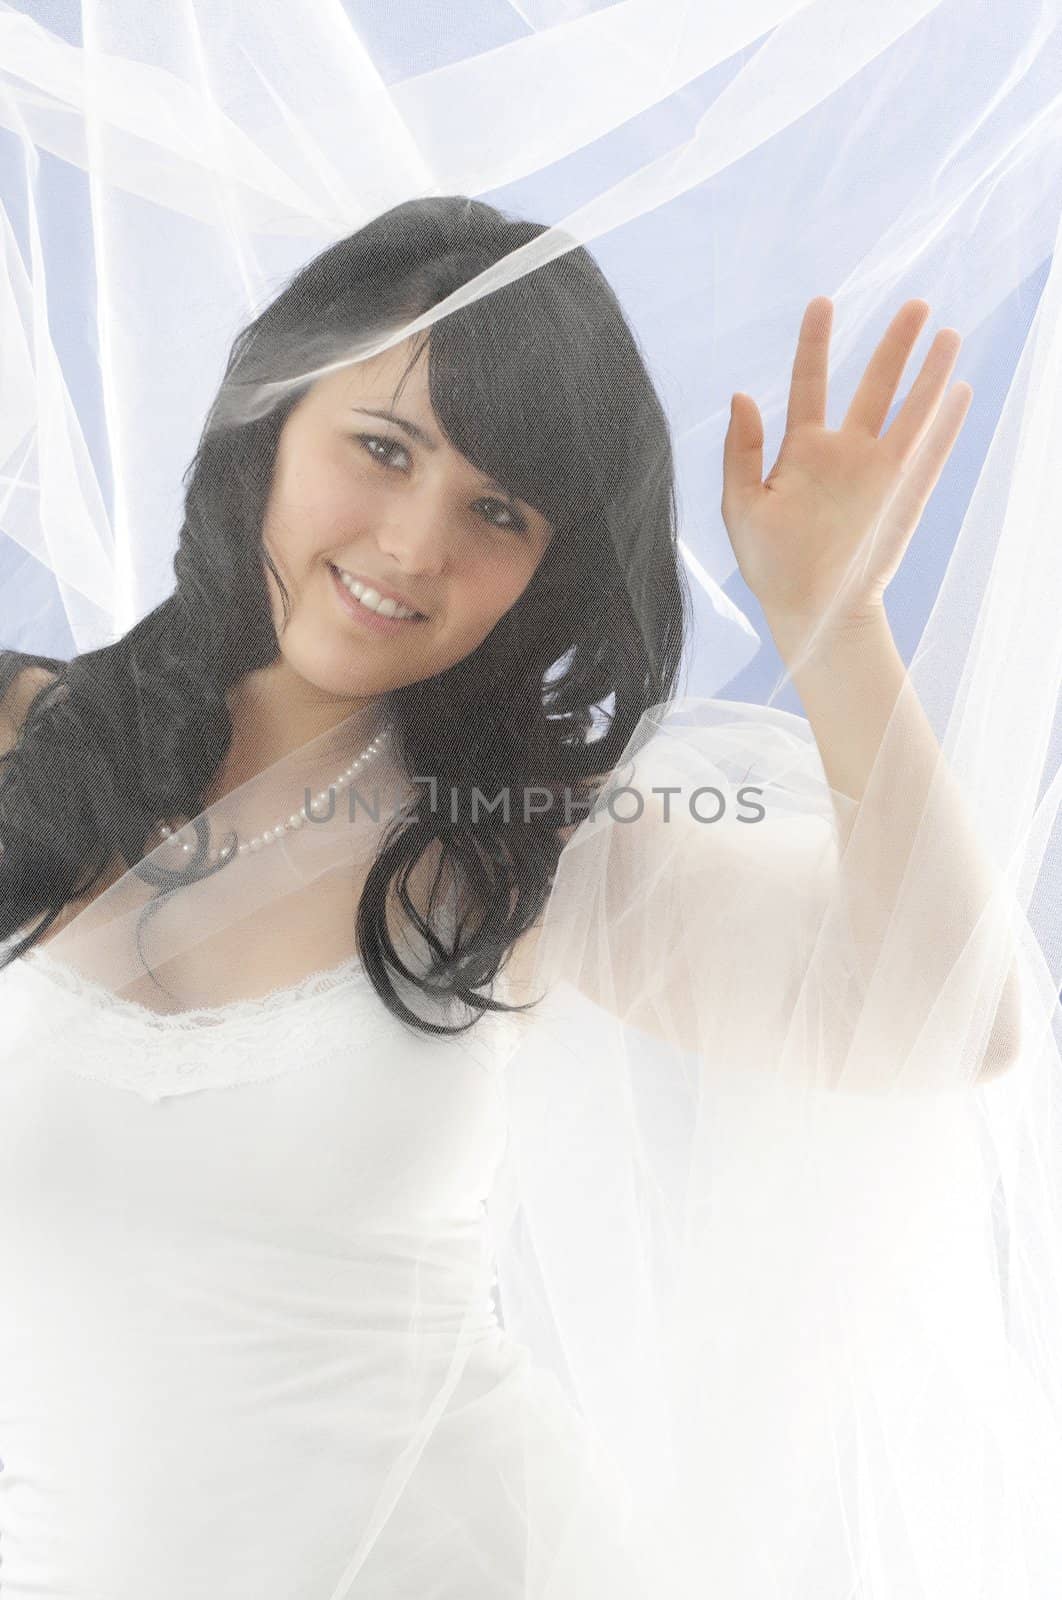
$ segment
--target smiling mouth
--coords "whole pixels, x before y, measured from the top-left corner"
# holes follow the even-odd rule
[[[398,622],[409,622],[427,620],[424,614],[380,595],[371,585],[365,584],[348,574],[333,563],[328,563],[333,576],[345,591],[364,611],[385,621]]]

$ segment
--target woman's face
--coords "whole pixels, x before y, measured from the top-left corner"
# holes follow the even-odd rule
[[[340,697],[372,696],[425,679],[455,664],[479,645],[522,594],[546,549],[552,531],[546,518],[489,481],[446,441],[429,402],[426,348],[395,403],[391,398],[410,356],[407,342],[318,380],[289,415],[280,435],[263,530],[264,543],[282,576],[290,598],[290,621],[284,626],[280,592],[270,571],[267,577],[280,648],[289,666],[307,681]],[[387,620],[366,609],[341,583],[336,569],[383,595],[394,595],[419,614],[416,620]]]

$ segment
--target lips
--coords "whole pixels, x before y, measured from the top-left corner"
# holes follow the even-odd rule
[[[361,574],[344,569],[333,563],[328,563],[333,572],[340,576],[346,576],[361,585],[366,589],[373,589],[383,599],[388,599],[414,612],[417,618],[424,620],[426,615],[415,606],[411,599],[397,591],[393,590],[374,579]]]
[[[394,617],[373,610],[356,597],[333,564],[328,563],[331,586],[342,609],[355,623],[360,631],[381,636],[397,636],[417,627],[419,623],[427,620],[421,615]]]

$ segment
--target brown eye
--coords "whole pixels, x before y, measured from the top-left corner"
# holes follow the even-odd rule
[[[360,434],[356,436],[366,453],[381,466],[393,466],[393,458],[390,453],[396,450],[406,453],[406,448],[399,441],[383,436]],[[511,504],[496,498],[492,498],[479,503],[497,507],[511,519],[508,523],[498,522],[487,516],[490,526],[506,531],[522,534],[527,531],[528,523]],[[382,446],[383,454],[379,454],[371,447]]]
[[[496,506],[506,513],[512,520],[508,524],[492,523],[492,525],[499,528],[503,531],[510,531],[522,533],[527,531],[527,523],[513,507],[507,503],[496,499],[492,499],[481,503]]]
[[[379,436],[360,434],[357,438],[371,458],[382,465],[392,465],[392,458],[386,452],[405,449],[398,441]],[[374,445],[379,445],[383,447],[385,452],[384,456],[377,455],[370,447]]]

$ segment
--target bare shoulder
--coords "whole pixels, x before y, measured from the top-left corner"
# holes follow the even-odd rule
[[[530,988],[542,928],[536,924],[526,930],[514,941],[506,955],[503,972],[505,983],[513,999],[519,1003],[531,997]]]
[[[588,807],[611,778],[611,771],[585,777],[573,787],[573,794],[579,798],[582,807]],[[585,819],[586,813],[582,809],[570,824],[557,828],[558,835],[565,846]]]
[[[30,666],[19,672],[0,701],[0,754],[4,754],[16,744],[23,721],[36,694],[50,682],[54,680],[55,675],[48,667]]]
[[[534,923],[518,936],[509,947],[504,960],[504,978],[507,986],[515,999],[521,1000],[530,996],[542,931],[540,923]],[[421,910],[426,905],[429,886],[440,868],[449,888],[457,888],[460,911],[469,910],[463,894],[463,886],[457,886],[449,873],[449,865],[444,855],[441,842],[435,839],[427,846],[409,876],[409,887]],[[592,798],[607,781],[610,774],[606,773],[582,780],[579,789],[584,797]],[[580,811],[571,822],[555,829],[563,849],[585,818]]]
[[[536,922],[523,932],[511,946],[506,959],[505,976],[514,996],[520,991],[519,998],[529,997],[542,934],[542,923]],[[583,780],[580,786],[584,801],[592,800],[608,780],[610,773],[603,773]],[[557,833],[563,848],[567,845],[585,818],[580,814],[570,823],[557,828]]]

